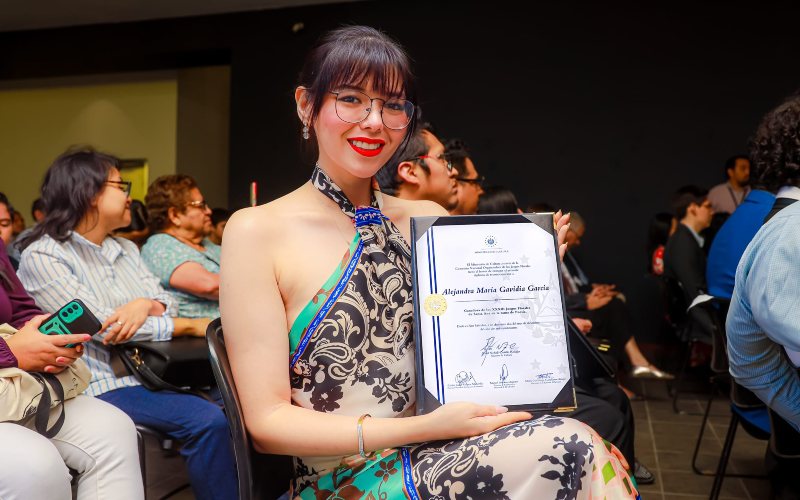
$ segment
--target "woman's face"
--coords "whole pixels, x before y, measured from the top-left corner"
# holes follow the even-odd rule
[[[183,207],[175,207],[177,213],[176,218],[179,223],[178,227],[183,230],[188,232],[194,237],[203,237],[210,231],[212,226],[210,217],[211,211],[205,202],[202,194],[198,188],[193,188],[189,191],[188,200]]]
[[[131,221],[130,206],[131,200],[127,192],[125,191],[126,187],[119,183],[122,179],[120,173],[116,168],[112,167],[109,172],[107,180],[103,188],[98,195],[96,202],[100,222],[111,231],[128,226]]]
[[[313,125],[319,149],[319,163],[323,168],[343,170],[359,178],[370,178],[390,159],[405,137],[407,129],[397,130],[389,129],[384,125],[381,114],[384,102],[392,97],[378,93],[369,81],[365,87],[332,90],[357,90],[376,100],[363,104],[371,109],[366,118],[358,123],[345,122],[337,116],[336,107],[337,96],[329,92],[325,97],[324,102]]]
[[[13,234],[13,220],[7,205],[3,203],[0,203],[0,239],[4,242],[6,246],[11,242]]]

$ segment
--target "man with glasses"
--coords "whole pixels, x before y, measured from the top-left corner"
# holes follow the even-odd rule
[[[454,167],[458,172],[456,179],[458,183],[458,200],[456,206],[450,210],[450,215],[472,215],[477,213],[478,203],[479,198],[483,191],[484,177],[479,175],[471,158],[470,152],[462,141],[458,139],[451,139],[446,142],[445,149],[445,153],[448,159],[452,162]]]
[[[414,200],[429,200],[437,203],[449,211],[456,207],[458,200],[458,184],[456,180],[458,173],[445,155],[444,144],[433,134],[431,124],[420,122],[414,134],[409,140],[407,147],[401,152],[401,156],[391,159],[376,175],[382,191],[403,199]]]

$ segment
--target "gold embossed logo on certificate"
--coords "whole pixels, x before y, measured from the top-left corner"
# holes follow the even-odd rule
[[[440,294],[430,294],[424,299],[423,306],[426,313],[431,316],[439,316],[445,313],[447,309],[447,302],[444,296]]]

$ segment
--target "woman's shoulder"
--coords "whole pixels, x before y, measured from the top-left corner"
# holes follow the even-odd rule
[[[72,237],[71,233],[65,241],[59,241],[47,234],[43,234],[38,238],[30,242],[21,253],[22,258],[24,259],[26,254],[29,255],[34,252],[39,253],[47,253],[60,252],[66,250],[70,243]]]
[[[391,219],[397,218],[433,216],[444,216],[449,213],[440,205],[432,201],[426,200],[408,200],[385,194],[382,194],[383,207],[382,212]]]
[[[172,249],[184,244],[165,233],[157,233],[149,236],[147,240],[140,250],[140,252],[143,257],[164,251],[166,249]],[[120,241],[125,238],[117,237],[117,240]]]
[[[233,233],[245,232],[253,236],[273,236],[280,235],[324,214],[326,210],[320,210],[318,202],[309,190],[310,183],[306,183],[299,188],[266,204],[241,209],[235,212],[226,225],[225,229],[226,235],[231,229]]]

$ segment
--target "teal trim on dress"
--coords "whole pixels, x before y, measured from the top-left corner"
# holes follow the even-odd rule
[[[289,333],[290,349],[290,353],[295,353],[298,347],[305,336],[312,333],[307,331],[309,326],[332,292],[345,272],[352,260],[360,258],[360,252],[356,251],[361,241],[359,233],[356,233],[347,251],[334,272],[326,281],[315,295],[303,309],[293,323]]]

